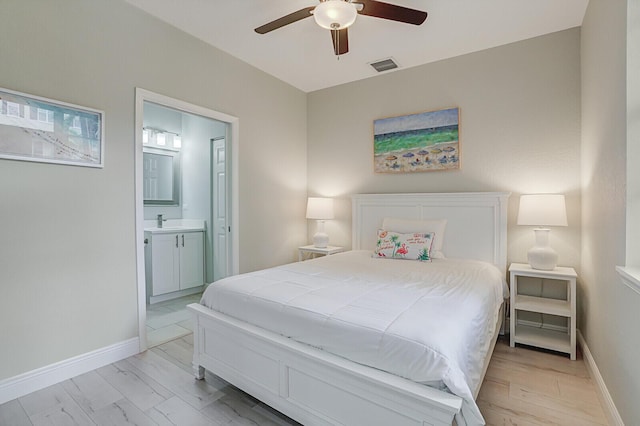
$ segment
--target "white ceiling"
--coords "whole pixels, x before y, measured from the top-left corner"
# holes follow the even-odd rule
[[[388,2],[411,8],[427,11],[429,15],[424,24],[417,26],[361,15],[349,30],[349,53],[337,59],[333,52],[330,31],[320,28],[310,17],[263,35],[255,33],[254,28],[302,8],[317,5],[319,0],[126,0],[127,2],[192,35],[306,92],[313,91],[378,75],[368,63],[392,56],[402,69],[440,60],[582,25],[588,0],[389,0]]]

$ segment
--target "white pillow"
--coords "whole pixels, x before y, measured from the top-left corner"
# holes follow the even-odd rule
[[[447,219],[431,220],[419,220],[411,219],[389,218],[385,218],[383,222],[382,229],[399,233],[435,233],[431,250],[431,258],[436,259],[444,259],[445,257],[442,248],[444,240],[444,235],[447,222]]]

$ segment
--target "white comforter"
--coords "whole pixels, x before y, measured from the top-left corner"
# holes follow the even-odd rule
[[[210,285],[203,296],[201,303],[212,309],[359,363],[380,369],[417,382],[444,388],[463,398],[462,416],[457,417],[458,424],[485,424],[473,397],[473,390],[478,385],[503,298],[508,290],[499,270],[489,263],[469,260],[442,259],[427,263],[412,261],[371,258],[371,251],[354,251],[226,278]]]

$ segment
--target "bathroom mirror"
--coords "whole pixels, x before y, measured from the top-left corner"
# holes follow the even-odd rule
[[[179,152],[158,150],[149,148],[145,148],[143,152],[143,189],[144,205],[176,206],[180,204],[180,156]]]

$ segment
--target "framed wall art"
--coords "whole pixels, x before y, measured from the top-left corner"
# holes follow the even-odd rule
[[[459,119],[459,107],[440,110],[374,120],[374,172],[379,173],[404,173],[460,169]]]
[[[104,164],[104,112],[93,109],[0,88],[0,158],[102,168]]]

